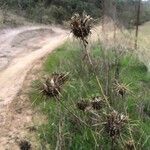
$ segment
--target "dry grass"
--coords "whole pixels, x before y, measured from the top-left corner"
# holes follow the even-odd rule
[[[121,55],[125,53],[132,53],[133,55],[138,57],[140,61],[144,63],[147,67],[150,72],[150,52],[149,54],[150,44],[149,40],[150,38],[150,29],[149,31],[150,22],[148,22],[144,24],[139,27],[138,48],[137,50],[134,50],[135,34],[135,29],[132,29],[128,30],[119,24],[115,24],[115,31],[114,28],[114,23],[110,18],[106,18],[106,21],[104,25],[105,27],[105,31],[102,30],[102,28],[101,24],[92,29],[92,34],[91,39],[92,41],[96,41],[99,39],[106,49],[117,49],[117,52],[118,50],[120,54],[118,55]]]

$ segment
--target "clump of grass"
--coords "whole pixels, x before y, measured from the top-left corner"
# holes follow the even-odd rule
[[[139,103],[141,104],[138,104],[138,109],[140,113],[140,116],[142,116],[143,120],[149,120],[150,116],[150,103],[149,99],[145,99],[147,100],[143,100]]]

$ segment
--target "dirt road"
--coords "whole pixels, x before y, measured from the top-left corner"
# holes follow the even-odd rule
[[[27,74],[33,66],[36,61],[40,59],[60,45],[66,40],[67,36],[67,32],[59,28],[53,27],[38,26],[34,26],[32,27],[22,27],[15,29],[7,29],[0,31],[0,131],[0,149],[3,150],[7,149],[11,150],[11,147],[7,147],[9,141],[6,140],[8,140],[8,136],[10,136],[9,132],[12,132],[10,128],[6,125],[11,124],[11,120],[8,120],[8,117],[9,107],[20,89],[21,89],[23,82]],[[6,130],[6,126],[8,127]],[[20,122],[15,122],[18,123]],[[16,130],[18,129],[13,129]],[[7,138],[6,136],[7,133]]]

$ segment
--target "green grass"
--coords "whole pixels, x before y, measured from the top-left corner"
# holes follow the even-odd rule
[[[76,104],[80,99],[84,98],[88,100],[94,96],[101,96],[101,92],[98,84],[92,69],[90,65],[82,60],[83,55],[80,47],[67,43],[59,48],[49,56],[44,64],[44,74],[50,74],[54,72],[69,72],[70,74],[69,81],[65,85],[62,92],[61,102],[59,102],[53,98],[49,99],[41,99],[38,91],[34,90],[30,93],[31,100],[34,101],[35,106],[39,106],[43,112],[48,116],[48,122],[39,127],[39,137],[41,141],[42,145],[46,145],[50,148],[47,149],[55,149],[57,145],[61,145],[62,150],[98,150],[101,148],[105,150],[107,149],[111,149],[111,140],[107,134],[103,129],[102,121],[97,128],[91,127],[91,117],[94,117],[88,112],[83,112],[77,109]],[[132,133],[134,138],[137,149],[149,150],[150,144],[149,138],[150,128],[149,129],[150,122],[150,108],[149,110],[150,103],[149,99],[150,95],[150,76],[147,72],[146,67],[135,58],[129,54],[125,56],[121,57],[121,72],[120,77],[122,82],[127,84],[131,83],[129,88],[132,90],[133,94],[129,93],[123,98],[114,96],[112,91],[112,96],[109,100],[111,104],[114,109],[121,113],[125,113],[127,112],[130,118],[136,125]],[[98,45],[91,47],[94,63],[97,60],[103,60],[102,48]],[[103,66],[100,61],[96,70],[96,74],[104,87],[105,74]],[[126,140],[131,138],[127,127],[123,133],[122,138]],[[114,61],[114,54],[110,52],[106,57],[112,62]],[[100,114],[104,114],[104,112],[109,112],[109,108],[105,107],[96,113]],[[115,146],[116,149],[122,149],[122,141],[118,139],[118,142]],[[113,65],[110,72],[111,76],[111,82],[113,82],[114,76],[114,68]],[[77,119],[74,115],[78,116],[81,120],[85,122],[88,126],[85,125]],[[37,87],[39,81],[35,81],[33,85]],[[104,119],[104,115],[102,115],[100,121]],[[58,144],[57,142],[61,142]]]

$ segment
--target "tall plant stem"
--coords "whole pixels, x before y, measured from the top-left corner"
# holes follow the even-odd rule
[[[136,22],[136,26],[135,39],[135,46],[134,46],[136,50],[138,46],[138,37],[139,29],[140,15],[141,1],[142,0],[139,0],[138,3],[137,17]]]
[[[96,74],[95,69],[94,71],[96,78],[96,80],[100,89],[101,93],[103,97],[106,102],[106,104],[107,104],[110,109],[111,107],[108,100],[106,95],[105,94],[102,86],[99,80],[97,75]],[[92,68],[93,66],[94,68],[92,60],[89,53],[87,49],[87,46],[85,42],[83,41],[84,48],[86,52],[86,56],[88,57],[88,60]]]

